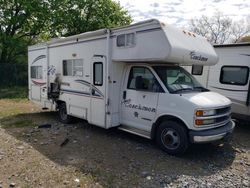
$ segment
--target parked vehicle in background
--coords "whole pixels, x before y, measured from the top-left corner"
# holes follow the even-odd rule
[[[232,108],[233,116],[236,118],[250,121],[250,105],[249,107],[250,99],[249,71],[250,67],[250,43],[238,43],[234,44],[215,45],[215,50],[219,57],[219,61],[216,65],[212,66],[206,66],[194,65],[191,67],[185,67],[203,86],[211,90],[219,93],[229,98],[232,102]]]
[[[53,40],[47,43],[30,46],[28,50],[29,58],[29,98],[43,107],[59,111],[60,120],[65,123],[69,123],[72,116],[84,119],[90,123],[105,128],[117,127],[122,130],[151,139],[155,139],[162,149],[171,154],[177,154],[185,152],[190,143],[205,143],[224,139],[232,134],[234,127],[234,123],[231,119],[231,101],[218,93],[208,91],[191,75],[179,66],[198,64],[215,65],[218,59],[214,49],[206,39],[189,32],[180,30],[157,20],[149,20],[124,27],[111,29],[103,29],[74,36]]]

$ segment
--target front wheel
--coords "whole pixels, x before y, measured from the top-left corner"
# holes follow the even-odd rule
[[[59,109],[58,114],[59,112],[59,118],[60,122],[64,123],[66,124],[71,123],[72,119],[72,117],[67,114],[67,112],[66,103],[63,103],[59,105]]]
[[[165,121],[161,123],[158,128],[157,131],[156,139],[158,144],[161,148],[162,149],[168,153],[168,154],[175,155],[184,153],[187,149],[189,144],[187,133],[187,131],[185,127],[174,121]]]

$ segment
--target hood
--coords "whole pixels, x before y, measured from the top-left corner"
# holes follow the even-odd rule
[[[198,93],[190,93],[182,94],[182,98],[183,97],[186,99],[199,107],[206,107],[204,108],[211,107],[219,107],[224,106],[231,105],[231,101],[229,99],[222,95],[214,92],[200,92]]]

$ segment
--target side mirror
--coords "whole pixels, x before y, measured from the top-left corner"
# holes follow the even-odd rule
[[[137,76],[135,81],[135,85],[137,90],[142,90],[143,88],[143,80],[142,76]]]

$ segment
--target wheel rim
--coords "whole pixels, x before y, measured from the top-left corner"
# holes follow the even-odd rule
[[[62,120],[66,120],[67,119],[67,115],[66,108],[64,105],[62,108],[61,106],[60,112],[60,116]]]
[[[163,130],[161,136],[161,140],[164,146],[168,149],[169,149],[173,150],[178,148],[180,144],[180,137],[179,133],[175,130],[170,128],[167,128]]]

